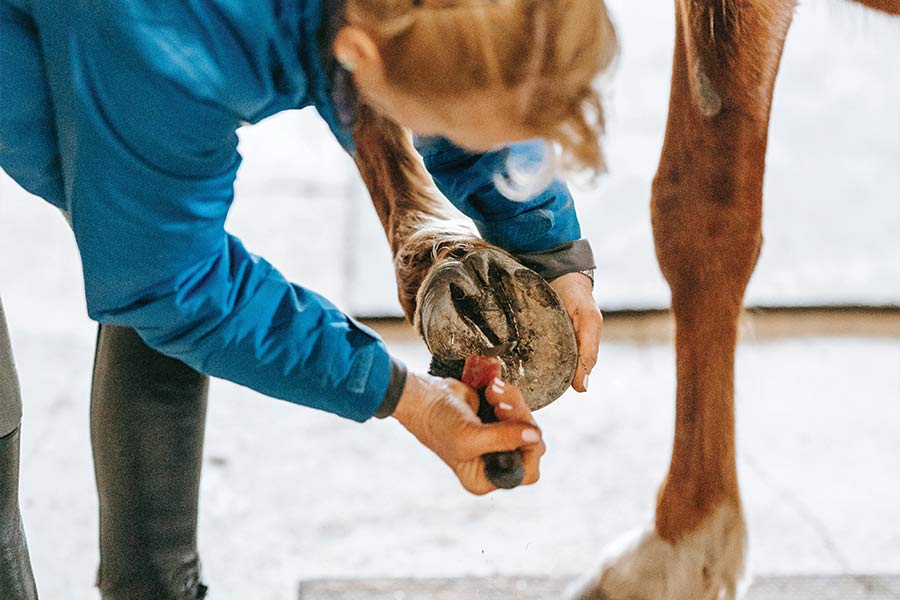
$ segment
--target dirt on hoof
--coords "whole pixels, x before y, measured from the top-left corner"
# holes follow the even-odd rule
[[[473,354],[495,354],[491,349],[498,349],[503,379],[520,388],[530,408],[536,410],[554,401],[569,388],[577,365],[577,347],[572,323],[558,296],[545,280],[501,251],[491,248],[474,250],[460,260],[452,259],[437,263],[426,277],[419,292],[416,323],[431,353],[441,360],[462,360]]]

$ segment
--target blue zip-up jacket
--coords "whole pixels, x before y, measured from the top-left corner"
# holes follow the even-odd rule
[[[322,0],[0,0],[0,166],[24,187],[69,213],[83,263],[88,312],[97,321],[135,328],[148,345],[204,373],[234,381],[268,395],[362,421],[375,414],[398,370],[378,336],[342,313],[326,299],[291,282],[224,229],[239,163],[236,130],[243,121],[254,123],[279,111],[314,105],[347,147],[350,133],[336,118],[331,96],[331,80],[320,55]],[[440,140],[430,140],[420,148],[442,192],[476,222],[485,238],[513,252],[539,252],[581,237],[570,194],[558,183],[529,203],[514,203],[502,197],[493,186],[493,174],[506,152],[472,155]]]

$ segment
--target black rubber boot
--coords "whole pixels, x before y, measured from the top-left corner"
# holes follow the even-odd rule
[[[100,564],[97,584],[104,600],[197,600],[206,596],[206,587],[201,583],[196,531],[200,472],[209,379],[176,360],[162,355],[149,348],[132,329],[103,325],[98,335],[91,403],[91,433],[100,506]]]
[[[30,563],[18,502],[19,452],[19,427],[12,432],[0,439],[0,596],[5,600],[36,600],[38,596]]]

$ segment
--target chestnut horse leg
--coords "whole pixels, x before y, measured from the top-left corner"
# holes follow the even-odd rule
[[[353,133],[357,151],[354,159],[372,198],[376,211],[385,231],[394,259],[400,304],[408,320],[413,323],[416,312],[416,298],[422,282],[433,264],[447,258],[460,258],[474,250],[490,246],[463,224],[452,219],[444,209],[444,199],[437,191],[407,133],[393,122],[379,115],[367,106],[360,104],[357,110],[357,124]]]
[[[734,418],[734,355],[744,291],[756,263],[761,244],[762,189],[770,105],[784,40],[790,24],[796,0],[676,0],[676,42],[668,122],[661,161],[653,186],[652,219],[659,265],[671,288],[676,331],[677,392],[674,446],[669,472],[659,491],[654,525],[623,552],[604,561],[598,569],[573,586],[570,597],[582,600],[715,600],[736,598],[743,569],[745,535],[736,470]]]
[[[857,2],[872,9],[884,12],[892,15],[896,15],[900,16],[900,0],[854,0]]]

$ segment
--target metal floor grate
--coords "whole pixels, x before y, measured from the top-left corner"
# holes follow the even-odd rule
[[[747,596],[747,600],[877,600],[900,599],[900,575],[881,576],[865,575],[845,575],[843,576],[792,576],[762,577],[755,581]]]
[[[300,590],[299,600],[554,600],[559,598],[570,578],[491,577],[487,578],[453,579],[387,579],[357,580],[319,580],[302,582]],[[756,578],[744,600],[900,600],[900,575],[841,575],[837,576],[773,576]]]

